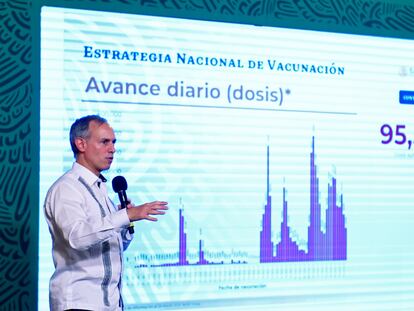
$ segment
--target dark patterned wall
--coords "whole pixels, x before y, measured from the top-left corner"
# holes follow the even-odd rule
[[[30,26],[31,14],[31,6],[29,1],[0,1],[0,8],[0,177],[0,309],[5,310],[33,310],[36,287],[35,283],[37,254],[37,198],[36,189],[29,188],[29,179],[36,179],[38,174],[33,168],[37,165],[33,161],[36,150],[33,138],[37,136],[33,131],[33,111],[34,107],[33,94],[33,74],[30,70],[33,61],[32,52],[32,30]]]
[[[410,5],[410,0],[391,1],[339,0],[267,0],[263,1],[215,0],[59,0],[52,1],[41,0],[0,0],[0,310],[37,310],[37,277],[38,213],[39,199],[38,195],[39,113],[39,65],[38,52],[39,43],[34,41],[39,37],[39,13],[41,4],[57,5],[104,10],[111,10],[149,14],[250,23],[260,25],[301,28],[400,37],[414,39],[414,4]]]

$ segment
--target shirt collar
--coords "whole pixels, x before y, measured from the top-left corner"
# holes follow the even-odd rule
[[[99,174],[98,178],[103,182],[107,182],[107,179],[101,174]]]
[[[86,181],[88,185],[92,186],[94,184],[98,182],[106,182],[107,180],[101,173],[98,177],[92,172],[88,169],[77,162],[74,162],[72,168],[74,171]]]

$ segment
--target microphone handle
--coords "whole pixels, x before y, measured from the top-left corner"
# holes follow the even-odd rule
[[[126,191],[124,190],[122,190],[118,192],[119,199],[121,206],[122,210],[124,208],[127,208],[127,204],[129,203],[126,195]],[[134,224],[131,222],[128,228],[129,233],[132,234],[134,233]]]
[[[129,233],[132,234],[134,233],[134,226],[133,222],[131,222],[128,228]],[[126,207],[130,202],[127,198],[126,193],[125,191],[122,191],[124,196],[125,207],[126,209]]]
[[[121,191],[123,196],[123,202],[126,209],[127,207],[127,206],[130,202],[127,198],[126,191]],[[134,233],[134,226],[133,222],[131,222],[128,228],[129,233],[132,234]]]
[[[127,207],[126,200],[124,199],[124,195],[126,198],[126,194],[124,190],[122,190],[118,192],[119,202],[120,200],[121,209],[123,209]]]

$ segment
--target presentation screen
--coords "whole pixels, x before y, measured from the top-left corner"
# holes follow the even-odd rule
[[[123,297],[127,310],[153,309],[168,310],[333,310],[408,310],[414,308],[414,131],[414,42],[410,40],[195,20],[48,7],[43,7],[41,14],[40,189],[40,234],[39,311],[48,309],[48,282],[53,270],[51,240],[42,210],[46,190],[74,161],[69,142],[69,129],[74,120],[84,115],[97,114],[107,118],[117,137],[115,160],[110,169],[104,172],[113,202],[119,202],[109,183],[116,175],[124,176],[128,183],[127,194],[136,205],[161,199],[169,203],[169,211],[156,222],[140,221],[135,224],[135,238],[124,255]]]

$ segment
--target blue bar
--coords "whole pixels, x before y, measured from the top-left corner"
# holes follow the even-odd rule
[[[401,104],[409,104],[414,105],[414,91],[408,91],[400,90],[399,95],[399,100]]]

